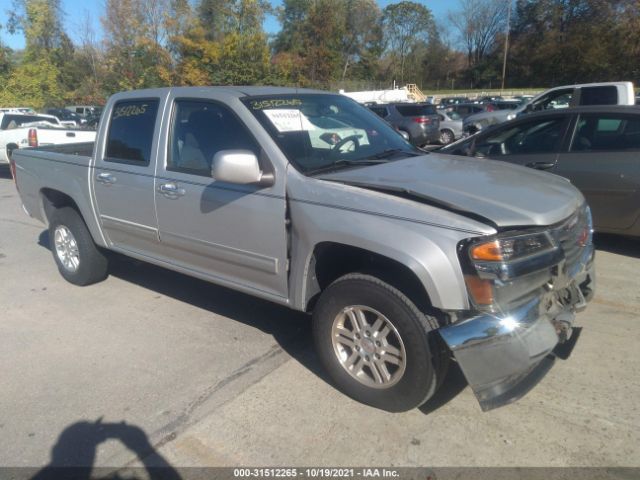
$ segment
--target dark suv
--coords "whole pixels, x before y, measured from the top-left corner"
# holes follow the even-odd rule
[[[415,145],[420,146],[430,143],[438,142],[440,138],[439,124],[440,120],[435,106],[431,104],[417,103],[391,103],[389,104],[378,104],[368,106],[371,110],[401,132],[408,134],[410,142]]]

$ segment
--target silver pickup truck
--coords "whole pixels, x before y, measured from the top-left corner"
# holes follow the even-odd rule
[[[79,286],[101,281],[108,275],[108,249],[312,314],[316,354],[337,387],[356,400],[389,411],[405,411],[425,403],[439,387],[452,357],[458,363],[484,411],[519,399],[542,378],[557,358],[566,358],[578,338],[573,319],[594,294],[592,230],[590,211],[579,191],[561,177],[500,162],[430,154],[414,148],[377,116],[345,96],[310,90],[260,87],[158,88],[117,94],[108,101],[95,143],[17,150],[12,156],[12,170],[26,213],[48,224],[52,253],[62,277]]]

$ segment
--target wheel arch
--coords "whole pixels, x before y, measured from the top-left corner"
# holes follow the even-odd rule
[[[40,203],[42,218],[46,220],[47,224],[49,223],[53,212],[57,209],[65,207],[70,207],[77,211],[80,216],[85,223],[94,241],[101,246],[105,246],[102,236],[93,216],[90,212],[85,212],[78,202],[70,195],[54,188],[45,187],[40,189],[39,193],[40,197]]]
[[[424,278],[426,273],[417,262],[413,262],[408,256],[392,252],[381,253],[349,244],[331,241],[323,241],[314,245],[307,259],[304,273],[302,295],[302,310],[311,311],[321,292],[335,280],[346,274],[355,272],[372,274],[403,292],[408,297],[423,311],[434,311],[433,294],[425,284]]]

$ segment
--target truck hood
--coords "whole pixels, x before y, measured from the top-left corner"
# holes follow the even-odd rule
[[[318,179],[333,181],[413,199],[483,221],[500,229],[518,227],[551,225],[567,218],[585,201],[581,193],[565,179],[556,175],[498,161],[439,154],[429,154],[423,156],[394,161],[383,164],[345,170],[317,176]]]

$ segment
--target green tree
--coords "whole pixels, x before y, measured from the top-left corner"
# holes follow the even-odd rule
[[[46,58],[41,58],[23,63],[15,68],[9,76],[4,87],[0,92],[0,104],[9,106],[24,105],[37,109],[41,109],[46,106],[60,104],[64,99],[64,94],[58,78],[59,72],[56,66]]]
[[[375,0],[345,0],[343,5],[344,33],[341,40],[342,68],[341,80],[345,81],[349,68],[353,68],[354,64],[360,63],[361,74],[369,68],[375,57],[379,57],[382,50],[382,31],[381,20],[382,14]]]
[[[160,41],[165,34],[163,20],[168,4],[159,0],[154,0],[153,4],[142,0],[106,0],[106,13],[101,19],[104,31],[106,51],[105,60],[108,69],[111,73],[105,80],[107,91],[113,91],[164,86],[170,84],[172,67],[170,53]]]
[[[20,64],[12,72],[5,87],[4,104],[13,96],[13,103],[28,104],[40,108],[44,106],[60,104],[64,102],[64,90],[71,82],[69,76],[63,74],[73,53],[73,45],[63,30],[60,0],[14,0],[8,19],[8,30],[13,33],[22,32],[25,37],[25,47]],[[42,85],[41,90],[36,89],[38,84]]]
[[[396,63],[399,62],[399,76],[402,84],[405,79],[405,65],[407,57],[421,44],[428,42],[430,33],[433,31],[434,23],[431,11],[423,5],[407,0],[388,5],[383,11],[383,19],[384,33],[387,44],[387,51],[392,61],[392,69],[396,73]]]

